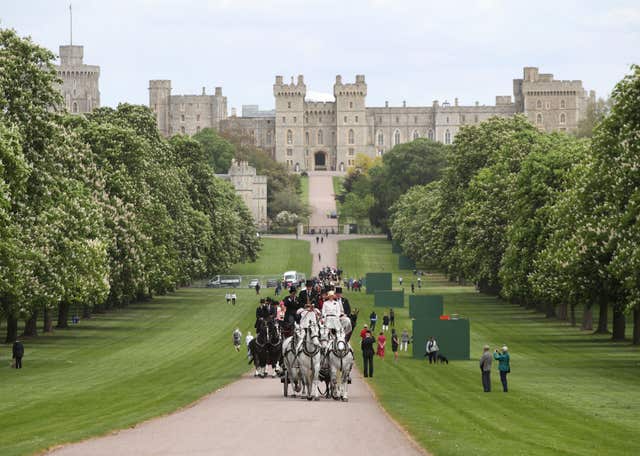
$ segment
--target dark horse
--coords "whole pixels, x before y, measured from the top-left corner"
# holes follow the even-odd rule
[[[282,353],[282,338],[279,328],[273,320],[260,319],[257,324],[257,336],[250,342],[249,346],[253,359],[254,365],[259,376],[263,379],[266,375],[266,364],[271,365],[274,371],[281,361]]]

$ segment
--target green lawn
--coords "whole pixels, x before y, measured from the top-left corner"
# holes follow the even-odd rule
[[[238,305],[229,307],[224,300],[225,289],[189,288],[117,311],[95,317],[67,330],[25,341],[26,350],[23,370],[9,369],[11,347],[3,344],[0,356],[0,414],[0,451],[1,455],[29,454],[57,444],[79,440],[129,426],[149,418],[170,412],[188,404],[230,382],[247,371],[246,352],[237,353],[231,345],[231,332],[238,325],[244,335],[254,322],[256,299],[254,290],[238,290]],[[253,265],[238,265],[233,272],[280,273],[287,269],[310,270],[310,256],[305,241],[293,241],[264,239],[264,249],[261,259]]]
[[[549,454],[598,455],[602,454],[631,455],[640,454],[640,440],[637,436],[640,417],[640,350],[624,343],[614,345],[604,336],[595,336],[554,320],[547,320],[541,315],[475,292],[473,288],[452,285],[440,275],[430,274],[423,281],[422,293],[445,295],[445,312],[465,315],[470,318],[472,360],[452,362],[448,365],[430,366],[403,353],[398,363],[394,364],[389,349],[385,360],[375,359],[375,377],[369,381],[384,406],[414,437],[421,445],[436,455],[530,455]],[[340,242],[339,266],[350,276],[362,276],[369,271],[388,271],[393,273],[395,288],[401,274],[407,294],[413,277],[412,271],[398,271],[397,255],[391,254],[390,242],[378,239]],[[482,393],[478,359],[485,342],[494,347],[509,344],[512,360],[509,394],[502,394],[496,367],[492,375],[493,393]],[[367,322],[373,298],[362,293],[347,293],[353,306],[361,308],[358,330]],[[400,332],[404,327],[411,330],[406,307],[396,312],[396,327]],[[421,352],[425,341],[416,341]],[[377,309],[380,323],[383,310]]]
[[[309,204],[309,180],[308,176],[300,176],[301,188],[302,192],[300,198],[303,205],[306,206]]]
[[[342,184],[345,178],[341,176],[333,176],[332,180],[333,184],[333,190],[335,197],[342,193],[343,189]],[[345,223],[349,223],[347,218],[342,216],[341,207],[341,203],[336,198],[336,209],[338,216],[338,222],[340,226],[344,225]]]

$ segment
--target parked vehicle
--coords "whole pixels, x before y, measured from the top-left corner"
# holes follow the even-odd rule
[[[222,276],[218,275],[213,278],[207,283],[207,287],[212,288],[236,288],[240,286],[242,281],[240,276]]]
[[[251,279],[248,285],[248,288],[256,288],[257,285],[259,285],[261,286],[259,279],[253,278],[255,279]]]
[[[267,279],[266,282],[266,287],[269,288],[276,288],[278,284],[279,281],[276,279]]]
[[[305,281],[306,279],[305,275],[296,271],[288,271],[283,274],[283,280],[286,287],[294,286],[298,286],[300,283]]]

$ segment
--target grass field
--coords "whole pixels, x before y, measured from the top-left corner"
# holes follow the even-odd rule
[[[300,198],[303,205],[305,205],[305,206],[309,204],[309,180],[308,176],[300,176],[301,187],[302,191]]]
[[[20,370],[9,369],[11,347],[4,344],[0,357],[0,403],[0,455],[29,454],[57,444],[79,440],[129,426],[152,417],[168,413],[188,404],[237,378],[248,369],[245,352],[236,353],[231,344],[231,333],[237,325],[244,334],[254,323],[256,298],[254,290],[238,290],[238,304],[234,307],[227,305],[224,299],[225,289],[187,288],[177,292],[84,321],[70,329],[25,341],[24,369]],[[281,273],[286,269],[310,270],[311,259],[307,248],[305,257],[304,241],[264,239],[264,249],[260,260],[254,264],[236,266],[234,273]]]
[[[468,316],[471,323],[471,352],[474,359],[433,366],[402,353],[398,364],[394,363],[389,349],[385,360],[375,359],[375,376],[370,382],[386,410],[406,428],[421,445],[436,455],[602,455],[640,455],[638,424],[640,417],[640,350],[625,343],[613,344],[604,336],[596,336],[524,309],[475,292],[473,288],[452,285],[440,275],[428,274],[419,293],[445,295],[445,312]],[[339,264],[348,276],[363,276],[366,272],[382,271],[393,272],[394,286],[398,287],[398,277],[403,276],[406,294],[414,277],[411,271],[398,271],[397,256],[391,253],[390,243],[380,238],[340,242]],[[509,344],[512,360],[509,394],[502,393],[495,363],[492,375],[493,393],[482,393],[478,360],[485,342],[494,347]],[[357,330],[369,319],[373,298],[362,293],[347,293],[352,305],[361,309]],[[404,327],[411,331],[407,307],[396,312],[396,328],[400,333]],[[416,341],[419,350],[424,351],[424,341]],[[384,309],[377,308],[379,323]]]

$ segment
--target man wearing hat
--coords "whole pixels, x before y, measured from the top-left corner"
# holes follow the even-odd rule
[[[342,296],[342,287],[338,286],[335,289],[335,299],[341,306],[343,315],[340,316],[340,320],[345,334],[345,339],[349,341],[353,328],[351,318],[351,310],[349,301],[346,297]]]
[[[289,295],[283,299],[285,310],[285,320],[288,325],[293,325],[295,322],[298,309],[298,301],[296,297],[296,288],[293,286],[289,288]]]
[[[491,372],[492,358],[489,345],[484,345],[483,349],[483,353],[480,360],[480,367],[482,375],[482,381],[484,392],[491,392],[491,385],[490,376]]]
[[[258,324],[261,319],[268,319],[270,314],[269,313],[269,307],[264,298],[260,299],[260,305],[257,307],[256,312],[256,321],[254,325],[254,328],[258,329]]]
[[[314,284],[313,280],[306,280],[305,285],[305,289],[300,292],[298,298],[298,302],[299,308],[304,308],[309,301],[313,305],[317,307],[318,296],[313,288]]]

